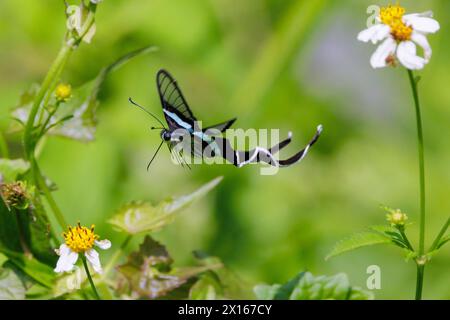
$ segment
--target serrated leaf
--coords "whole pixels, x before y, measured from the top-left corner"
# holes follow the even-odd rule
[[[22,159],[15,159],[15,160],[0,158],[0,183],[8,183],[16,181],[18,175],[22,175],[29,170],[30,167],[28,162],[27,162]]]
[[[178,268],[171,268],[172,260],[164,246],[154,240],[150,236],[146,236],[138,251],[131,253],[128,258],[128,262],[116,268],[122,274],[126,281],[121,283],[118,292],[134,298],[139,298],[158,299],[172,297],[183,298],[187,297],[189,288],[193,285],[197,277],[201,274],[213,268],[206,266],[186,267]]]
[[[5,268],[0,268],[0,300],[21,300],[25,298],[25,294],[26,290],[22,282],[18,276],[11,269]]]
[[[377,232],[369,231],[361,232],[353,235],[346,239],[342,240],[335,245],[331,252],[327,255],[325,259],[327,260],[333,257],[341,254],[347,252],[352,251],[359,248],[369,246],[380,244],[388,244],[393,242],[390,237],[386,235]]]
[[[308,272],[302,272],[293,279],[284,285],[274,284],[276,285],[259,285],[255,286],[254,291],[258,299],[271,300],[279,298],[285,300],[364,300],[373,299],[373,295],[369,292],[350,286],[348,278],[345,274],[341,273],[333,276],[314,276]],[[291,293],[287,296],[284,294],[289,291]]]
[[[204,196],[216,186],[223,178],[219,177],[206,184],[191,194],[172,199],[166,200],[154,206],[149,203],[136,202],[128,204],[121,208],[116,215],[111,218],[108,222],[121,231],[123,231],[129,234],[136,234],[146,232],[151,232],[156,231],[173,222],[176,214],[182,209],[186,207],[196,200]]]
[[[367,300],[372,298],[371,292],[366,292],[358,288],[351,288],[347,275],[342,273],[332,276],[322,276],[314,277],[311,273],[307,272],[300,278],[299,282],[293,291],[289,300],[346,300],[358,298],[358,299]]]

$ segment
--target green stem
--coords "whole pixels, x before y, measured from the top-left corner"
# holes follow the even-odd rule
[[[9,151],[7,143],[5,138],[3,134],[4,133],[0,133],[0,148],[1,154],[3,158],[9,158]]]
[[[39,186],[39,189],[43,191],[45,197],[57,220],[59,224],[63,230],[68,226],[63,215],[52,195],[48,187],[36,161],[33,156],[31,161],[35,180],[37,185]]]
[[[24,135],[24,141],[25,151],[27,159],[31,158],[34,152],[35,142],[33,138],[33,132],[35,120],[37,114],[44,98],[55,79],[59,74],[68,57],[72,51],[72,47],[66,42],[62,47],[59,52],[55,60],[51,66],[34,100],[26,125]]]
[[[436,238],[433,243],[429,251],[430,252],[434,251],[438,246],[440,241],[447,231],[447,230],[450,226],[450,216],[447,221],[444,225]]]
[[[101,300],[91,276],[86,260],[85,256],[84,255],[80,255],[82,260],[85,271],[90,284],[95,296],[97,300]]]
[[[125,249],[130,241],[132,237],[132,235],[128,235],[122,243],[120,247],[114,254],[111,258],[107,265],[105,266],[102,278],[103,280],[106,279],[106,278],[108,274],[112,269],[114,265],[115,265],[117,261],[123,253]]]
[[[425,211],[425,171],[424,148],[424,144],[422,122],[419,97],[418,92],[417,81],[414,76],[413,71],[408,70],[408,74],[412,90],[416,114],[417,135],[418,143],[419,170],[420,176],[420,227],[419,250],[419,257],[424,256],[425,240],[425,220],[426,216]],[[418,265],[417,274],[416,299],[420,299],[422,295],[424,272],[424,266]]]
[[[414,252],[414,249],[411,244],[409,240],[406,235],[405,230],[404,232],[404,227],[402,228],[398,228],[399,231],[403,239],[407,245],[409,250],[413,252]]]
[[[416,291],[415,300],[421,300],[422,298],[422,294],[424,278],[424,273],[425,265],[421,264],[418,264],[417,267],[416,289]]]
[[[48,126],[50,122],[52,117],[53,117],[57,110],[60,104],[59,100],[56,105],[52,111],[48,114],[47,118],[42,126],[41,130],[38,136],[40,140],[40,138],[46,133],[47,126]]]

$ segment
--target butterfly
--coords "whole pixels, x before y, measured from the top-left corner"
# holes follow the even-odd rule
[[[157,72],[156,79],[157,87],[164,116],[167,126],[155,115],[129,98],[130,102],[158,121],[161,127],[151,129],[160,129],[161,142],[147,166],[147,171],[163,144],[167,144],[171,153],[179,163],[190,168],[183,155],[186,150],[194,157],[212,158],[220,157],[239,168],[251,163],[257,163],[262,162],[277,167],[286,167],[301,161],[307,154],[311,146],[317,142],[322,131],[322,125],[318,126],[315,134],[305,148],[286,160],[277,160],[274,155],[289,144],[293,140],[290,132],[287,138],[271,148],[257,147],[248,151],[240,151],[233,149],[231,142],[221,135],[235,123],[235,118],[202,129],[197,119],[192,112],[175,79],[166,70],[162,69]]]

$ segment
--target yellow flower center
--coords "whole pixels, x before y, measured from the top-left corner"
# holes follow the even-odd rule
[[[398,4],[396,5],[390,5],[387,7],[383,7],[380,12],[380,18],[383,23],[387,25],[391,28],[391,34],[395,40],[400,41],[406,41],[411,39],[411,35],[413,31],[412,27],[408,26],[404,23],[402,19],[404,15],[406,10]]]
[[[90,229],[86,227],[82,226],[78,223],[77,227],[70,227],[69,225],[68,231],[63,234],[65,241],[66,245],[73,251],[78,253],[87,251],[93,247],[95,242],[99,237],[99,236],[94,233],[94,225],[92,225]]]
[[[55,90],[55,94],[56,98],[60,101],[65,101],[70,98],[72,91],[71,86],[68,84],[64,84],[62,83],[58,85]]]
[[[397,212],[392,215],[392,221],[395,223],[402,223],[404,219],[404,215],[400,212]]]

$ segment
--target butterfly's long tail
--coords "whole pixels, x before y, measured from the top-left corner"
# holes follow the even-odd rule
[[[293,156],[285,160],[280,160],[278,161],[279,167],[286,167],[294,164],[304,159],[304,158],[307,154],[309,150],[318,140],[323,130],[323,126],[319,125],[315,134],[306,147]]]

